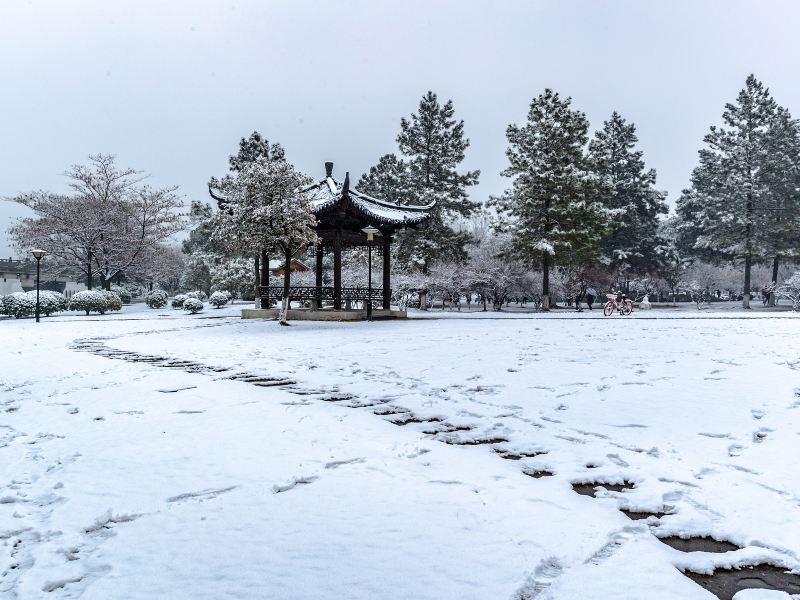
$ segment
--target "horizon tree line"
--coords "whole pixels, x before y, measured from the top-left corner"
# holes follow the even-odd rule
[[[772,284],[777,284],[779,262],[800,258],[800,128],[787,109],[778,105],[763,84],[751,74],[735,102],[726,104],[721,126],[710,126],[689,186],[678,199],[676,215],[667,219],[666,193],[656,188],[656,170],[646,167],[634,125],[615,111],[590,137],[586,114],[572,107],[572,100],[548,88],[531,101],[525,122],[506,127],[508,189],[482,204],[469,198],[468,189],[478,183],[481,172],[461,170],[470,141],[450,99],[442,104],[431,90],[422,97],[416,112],[400,120],[396,152],[382,156],[355,184],[361,191],[386,200],[412,204],[436,202],[432,218],[421,227],[398,234],[394,249],[396,262],[403,270],[427,275],[444,263],[465,264],[476,252],[486,260],[518,261],[528,269],[540,272],[542,305],[547,309],[552,303],[550,284],[552,270],[575,281],[578,297],[600,270],[611,274],[617,286],[650,277],[676,282],[695,261],[743,267],[743,306],[749,307],[752,267],[767,261],[773,263]],[[35,242],[55,257],[60,269],[83,273],[90,286],[95,275],[106,288],[115,277],[141,278],[153,273],[173,234],[183,228],[175,187],[156,191],[143,185],[140,172],[115,167],[113,156],[97,155],[67,171],[72,195],[33,192],[14,199],[32,208],[38,216],[20,221],[10,231],[20,249]],[[254,132],[229,159],[230,174],[209,184],[230,200],[226,210],[213,210],[209,203],[191,202],[192,229],[182,245],[186,258],[185,281],[210,285],[212,270],[218,283],[226,279],[226,266],[242,275],[249,260],[255,285],[269,282],[268,262],[270,253],[288,261],[313,243],[313,217],[295,193],[309,179],[292,168],[282,147]],[[481,218],[489,232],[478,233],[464,224]],[[476,251],[481,244],[491,251]]]

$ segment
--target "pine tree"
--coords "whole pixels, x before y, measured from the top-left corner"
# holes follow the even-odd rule
[[[449,223],[455,215],[468,216],[478,205],[468,199],[467,188],[478,183],[480,172],[476,170],[460,174],[457,169],[464,158],[470,141],[464,137],[464,122],[455,120],[452,99],[441,105],[435,93],[429,91],[422,99],[417,113],[401,120],[401,131],[397,138],[400,153],[406,158],[403,192],[408,203],[426,204],[435,199],[432,218],[417,230],[409,231],[398,240],[398,258],[404,263],[418,264],[425,272],[433,260],[440,259],[464,260],[466,256],[465,245],[469,240],[466,234],[454,231]]]
[[[735,103],[726,103],[722,127],[712,126],[704,139],[707,146],[699,151],[699,164],[692,173],[691,186],[678,201],[678,212],[682,219],[681,233],[684,244],[705,257],[726,258],[744,262],[743,307],[749,308],[751,286],[751,268],[754,260],[767,256],[780,234],[775,210],[781,194],[776,174],[781,168],[772,153],[782,134],[781,111],[768,89],[751,74]]]
[[[773,288],[778,286],[778,274],[781,257],[790,259],[800,257],[800,123],[792,118],[788,110],[784,108],[778,108],[769,142],[769,167],[766,176],[769,183],[773,205],[767,208],[767,219],[769,227],[768,250],[772,259],[772,275],[771,279]],[[775,298],[773,293],[770,297],[770,306],[774,305]]]
[[[501,173],[512,179],[512,185],[504,194],[491,200],[501,215],[500,227],[510,233],[515,252],[523,258],[540,262],[543,274],[542,283],[543,307],[548,308],[550,304],[550,270],[555,265],[572,267],[591,260],[612,223],[615,212],[594,199],[605,191],[593,171],[593,166],[585,150],[588,139],[588,122],[583,112],[571,110],[571,98],[561,99],[558,93],[547,89],[531,102],[525,126],[509,125],[506,133],[509,145],[506,152],[510,165]]]
[[[600,248],[614,271],[630,271],[641,276],[658,268],[658,248],[662,243],[657,234],[659,220],[657,216],[669,212],[665,203],[665,193],[655,189],[656,173],[654,169],[646,169],[642,151],[634,149],[638,141],[635,125],[627,122],[615,111],[596,134],[588,147],[595,171],[608,190],[601,200],[605,206],[619,211],[618,222],[610,234],[603,239]]]
[[[254,131],[247,139],[241,137],[239,152],[235,155],[230,156],[229,161],[231,171],[236,172],[240,171],[245,165],[253,162],[257,159],[262,157],[268,160],[281,160],[285,159],[285,152],[282,146],[278,143],[270,144],[258,131]]]
[[[407,165],[403,160],[399,159],[393,154],[388,154],[381,157],[376,165],[370,168],[369,173],[362,175],[357,184],[358,190],[379,199],[397,203],[404,203],[408,201],[405,192],[406,185]]]

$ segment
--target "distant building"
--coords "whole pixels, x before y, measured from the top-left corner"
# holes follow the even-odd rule
[[[268,267],[272,276],[277,277],[282,277],[284,273],[285,261],[279,260],[270,260]],[[301,261],[293,258],[290,263],[290,272],[305,272],[310,270],[310,267]]]
[[[17,260],[9,259],[0,259],[0,295],[7,295],[15,292],[30,291],[36,288],[36,263],[32,260]],[[43,276],[40,289],[62,292],[68,299],[76,292],[87,289],[85,285],[68,279],[60,279],[48,280]]]

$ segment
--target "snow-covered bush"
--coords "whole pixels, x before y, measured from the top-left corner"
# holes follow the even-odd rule
[[[172,308],[177,309],[182,308],[184,303],[187,298],[187,296],[183,294],[179,294],[174,296],[171,302]]]
[[[187,298],[183,304],[183,309],[188,312],[192,314],[198,313],[202,311],[204,307],[204,305],[202,301],[196,298]]]
[[[188,298],[192,298],[202,301],[200,302],[207,300],[208,296],[202,291],[201,290],[198,290],[187,293],[186,296]]]
[[[40,290],[40,295],[39,302],[41,315],[49,316],[54,313],[67,310],[68,305],[66,298],[60,292],[48,290]],[[35,308],[36,296],[36,291],[26,292],[30,296]]]
[[[800,310],[800,271],[798,271],[775,288],[774,292],[777,297],[788,299],[792,304],[793,311],[797,311]]]
[[[35,296],[32,298],[28,293],[22,292],[15,292],[8,295],[3,298],[3,314],[17,318],[27,317],[35,314]]]
[[[163,290],[156,289],[151,291],[146,294],[145,298],[145,302],[149,307],[155,309],[162,308],[167,305],[168,298],[168,294]]]
[[[106,310],[111,311],[120,311],[122,307],[122,303],[121,299],[118,294],[112,291],[106,291],[104,290],[99,292],[103,296],[105,303],[104,309],[101,313]]]
[[[132,295],[127,287],[117,286],[112,286],[111,291],[117,295],[120,299],[123,304],[130,304],[132,300]]]
[[[91,311],[103,314],[106,310],[108,301],[103,292],[95,290],[85,290],[75,293],[72,297],[69,304],[70,310],[85,311],[87,317]]]
[[[229,299],[227,293],[219,291],[214,291],[209,298],[208,302],[218,309],[227,304]]]

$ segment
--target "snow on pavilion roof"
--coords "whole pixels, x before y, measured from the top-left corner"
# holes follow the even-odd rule
[[[366,216],[383,223],[399,225],[419,223],[429,218],[435,202],[425,205],[407,205],[389,202],[372,197],[349,186],[349,177],[342,185],[335,181],[331,175],[300,190],[310,200],[312,211],[316,213],[329,208],[341,202],[344,197],[348,197],[355,208]]]

